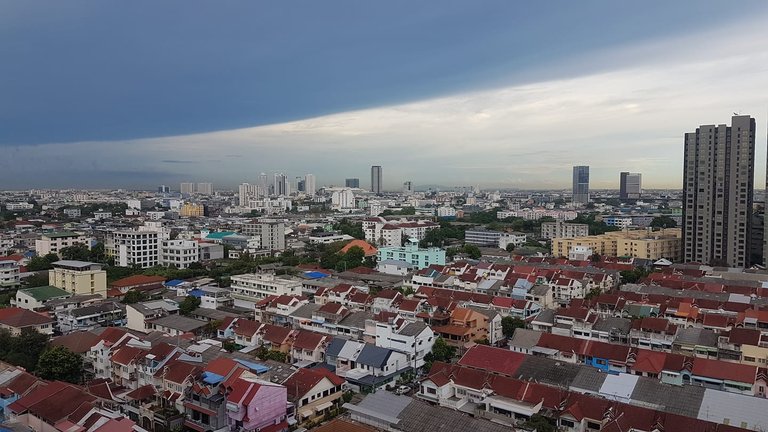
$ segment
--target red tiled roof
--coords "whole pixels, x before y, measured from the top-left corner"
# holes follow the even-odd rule
[[[101,340],[100,336],[90,332],[84,331],[78,331],[54,338],[50,343],[54,346],[63,346],[73,353],[82,354],[87,352]]]
[[[265,324],[260,331],[263,335],[263,339],[273,344],[281,345],[285,343],[292,331],[290,328],[269,324]]]
[[[148,384],[140,387],[126,394],[126,397],[133,400],[144,400],[148,399],[152,397],[156,394],[156,388],[152,385]]]
[[[514,352],[509,350],[481,345],[476,345],[469,349],[459,361],[458,364],[512,376],[520,366],[526,357],[524,354]]]
[[[124,346],[120,348],[112,355],[111,360],[113,362],[126,366],[130,364],[135,360],[145,355],[147,351],[141,348],[129,346]]]
[[[247,336],[251,337],[261,328],[262,324],[261,322],[252,320],[244,319],[241,318],[236,321],[234,327],[234,333],[241,336]]]
[[[318,348],[323,342],[327,337],[322,334],[304,330],[298,330],[295,338],[293,344],[293,348],[308,350],[314,350]]]
[[[761,338],[761,331],[756,329],[736,328],[732,328],[729,333],[729,342],[733,344],[740,345],[752,345],[756,346],[759,345]]]
[[[37,313],[24,309],[15,307],[6,308],[0,309],[0,324],[15,328],[21,328],[33,326],[38,326],[44,324],[49,324],[55,322],[55,320],[45,315]]]
[[[299,400],[309,392],[313,388],[324,379],[328,379],[333,386],[340,386],[346,381],[332,372],[324,368],[310,369],[300,368],[286,380],[283,384],[287,389],[289,400],[294,401]]]
[[[376,255],[378,251],[376,248],[363,240],[357,239],[351,241],[340,250],[340,253],[346,253],[353,247],[358,247],[362,249],[366,257],[372,256]]]
[[[18,413],[29,412],[42,419],[47,423],[54,424],[72,414],[79,408],[82,404],[95,401],[95,397],[74,386],[59,381],[55,381],[45,386],[37,388],[25,396],[13,403],[9,407],[13,412]]]
[[[211,372],[218,375],[225,377],[230,374],[231,371],[236,368],[239,364],[233,360],[229,358],[223,357],[219,357],[215,359],[210,361],[203,369],[208,372]]]
[[[189,377],[195,375],[202,370],[199,366],[175,360],[168,363],[163,369],[163,378],[168,381],[178,384],[182,384]]]
[[[691,372],[693,375],[742,383],[754,384],[757,374],[757,367],[752,366],[702,358],[694,358],[693,368]]]

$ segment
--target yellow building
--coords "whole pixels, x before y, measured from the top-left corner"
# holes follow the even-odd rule
[[[49,285],[63,289],[73,294],[97,294],[105,298],[107,297],[107,275],[101,264],[81,261],[69,260],[62,260],[53,263],[53,269],[49,271]]]
[[[203,204],[185,203],[181,208],[179,214],[182,217],[200,217],[204,216],[205,208]]]
[[[558,257],[567,257],[574,246],[581,246],[591,248],[592,252],[605,256],[624,256],[656,260],[662,258],[666,258],[673,261],[679,261],[682,255],[681,251],[682,245],[680,228],[670,228],[657,231],[641,230],[629,230],[609,232],[605,234],[574,238],[556,238],[552,240],[552,255]]]

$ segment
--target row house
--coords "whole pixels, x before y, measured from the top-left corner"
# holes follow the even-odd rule
[[[432,326],[432,330],[446,341],[450,345],[455,347],[462,352],[481,341],[485,340],[489,340],[489,318],[485,315],[472,309],[457,307],[451,311],[449,322],[443,325]]]
[[[199,432],[223,430],[229,427],[229,418],[227,414],[227,402],[226,395],[227,389],[225,382],[242,373],[246,370],[233,360],[225,358],[218,358],[205,365],[199,373],[192,378],[191,383],[185,390],[184,404],[185,414],[184,427]]]
[[[718,358],[722,360],[733,361],[745,364],[761,367],[768,367],[768,337],[757,329],[735,328],[727,332],[718,334]]]
[[[262,322],[270,322],[277,325],[286,325],[289,321],[289,316],[301,307],[309,303],[309,299],[302,296],[297,296],[282,295],[278,296],[270,296],[256,303],[255,308],[255,319]]]
[[[285,386],[261,380],[246,372],[239,375],[233,375],[223,383],[226,401],[227,424],[230,431],[266,431],[275,432],[288,431],[289,405],[287,399],[287,390]]]
[[[87,351],[84,361],[84,367],[86,374],[91,375],[95,378],[111,378],[112,374],[111,363],[111,358],[115,352],[130,342],[139,342],[138,338],[124,329],[116,327],[108,327],[100,334]],[[90,334],[85,331],[85,335]]]
[[[425,363],[424,358],[432,349],[435,339],[433,331],[422,321],[410,322],[398,316],[383,320],[372,319],[365,322],[368,332],[374,335],[373,342],[378,347],[389,349],[405,354],[410,365],[415,369],[423,367]]]
[[[299,425],[309,422],[317,421],[343,405],[343,392],[345,380],[327,369],[323,368],[308,369],[304,368],[299,368],[282,384],[287,390],[288,401],[295,406],[296,420]]]
[[[326,363],[335,369],[335,373],[346,380],[354,390],[367,392],[382,388],[394,382],[404,373],[411,370],[407,356],[400,352],[366,343],[334,337],[326,350]]]
[[[126,310],[124,305],[115,302],[107,301],[100,303],[76,308],[66,309],[59,311],[55,314],[59,330],[64,334],[75,331],[85,331],[116,324],[121,324],[126,316]]]
[[[398,291],[386,289],[379,292],[374,298],[372,304],[372,312],[375,314],[385,311],[390,312],[396,312],[399,304],[404,298],[402,294]]]
[[[645,317],[646,318],[632,320],[629,335],[631,345],[642,348],[656,350],[671,351],[678,330],[678,326],[663,318]]]

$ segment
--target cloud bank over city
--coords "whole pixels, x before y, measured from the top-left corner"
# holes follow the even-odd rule
[[[193,93],[186,108],[180,95],[157,91],[146,109],[160,127],[138,128],[134,136],[108,122],[138,121],[127,106],[85,127],[82,118],[100,107],[82,108],[100,99],[92,94],[71,102],[73,111],[81,111],[72,126],[59,128],[61,139],[33,131],[35,123],[28,119],[56,115],[61,106],[34,112],[45,100],[15,105],[0,101],[0,116],[14,123],[0,137],[6,157],[0,160],[0,183],[9,188],[31,186],[142,187],[186,181],[211,181],[224,187],[255,180],[259,172],[284,172],[291,176],[314,172],[320,185],[341,184],[345,177],[359,177],[367,185],[370,165],[383,165],[385,187],[393,189],[408,179],[419,185],[474,185],[511,188],[563,188],[569,186],[571,165],[590,164],[593,188],[617,188],[619,171],[643,172],[644,187],[680,188],[682,173],[682,135],[700,124],[728,123],[734,111],[758,118],[756,187],[762,188],[765,175],[768,78],[768,40],[762,36],[767,9],[761,6],[759,12],[733,16],[723,22],[675,32],[660,27],[652,36],[616,33],[620,43],[599,43],[580,33],[575,38],[592,43],[564,52],[546,51],[555,40],[540,46],[541,52],[506,53],[496,44],[498,57],[510,59],[466,69],[444,59],[454,54],[484,52],[484,45],[457,47],[440,52],[423,51],[420,56],[431,58],[429,64],[411,58],[413,70],[393,63],[391,71],[412,76],[412,82],[399,86],[380,80],[357,80],[366,95],[354,95],[356,88],[339,84],[340,77],[326,77],[328,91],[317,93],[323,77],[306,78],[312,71],[286,71],[287,77],[272,76],[278,89],[293,79],[293,93],[267,95],[238,88],[199,90],[206,97],[196,101]],[[258,111],[274,108],[275,116],[254,114],[247,100],[241,101],[244,112],[259,121],[232,117],[232,122],[215,118],[218,112],[224,117],[238,107],[221,101],[259,96]],[[473,29],[483,34],[466,43],[500,40],[526,40],[526,34],[506,32],[502,18],[483,33],[480,22]],[[253,44],[255,64],[264,62],[292,43],[271,40]],[[427,11],[416,11],[410,23],[392,21],[370,37],[397,34],[395,23],[406,29],[432,22]],[[463,12],[455,3],[435,19],[445,33]],[[325,46],[318,50],[315,62],[327,65],[337,60],[332,54],[342,52]],[[383,67],[372,60],[347,73],[346,79],[371,72],[365,67]],[[176,64],[179,81],[185,79],[185,64]],[[306,102],[305,94],[312,94],[312,102],[303,108],[289,106]],[[486,17],[474,10],[466,12],[472,19]],[[390,46],[393,51],[408,46],[408,41]],[[238,69],[238,65],[219,64],[220,68]],[[138,64],[128,75],[142,73]],[[351,103],[340,102],[346,91]],[[17,89],[10,93],[21,98],[23,92]],[[206,82],[202,75],[191,82]],[[196,103],[209,104],[198,110]],[[112,102],[121,103],[119,93]],[[191,115],[177,115],[186,109]]]

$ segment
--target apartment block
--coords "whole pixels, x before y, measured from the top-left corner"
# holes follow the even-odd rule
[[[288,276],[279,276],[269,273],[262,274],[247,274],[235,275],[231,277],[232,296],[235,306],[253,308],[255,303],[269,296],[292,295],[302,295],[302,281]]]
[[[684,143],[683,192],[683,233],[684,261],[743,268],[749,266],[749,244],[751,233],[754,184],[755,119],[747,115],[736,115],[731,118],[731,125],[702,125],[694,132],[685,134]]]
[[[97,294],[105,298],[107,297],[107,275],[101,264],[89,262],[70,260],[62,260],[53,263],[53,269],[49,271],[49,285],[65,290],[73,294]]]
[[[156,231],[115,231],[108,236],[105,246],[106,254],[115,259],[115,265],[125,267],[136,265],[142,268],[146,268],[155,266],[159,264],[160,233]]]
[[[573,248],[580,247],[587,247],[599,255],[615,257],[621,256],[638,258],[653,259],[667,258],[672,261],[679,261],[681,257],[681,231],[678,227],[657,231],[640,230],[611,232],[601,235],[589,236],[574,238],[553,238],[552,243],[552,255],[559,257],[568,257]]]
[[[545,222],[541,224],[541,236],[546,239],[561,238],[571,238],[589,236],[589,226],[586,224],[570,223],[559,221],[556,222]]]
[[[635,199],[640,198],[641,192],[642,175],[640,173],[620,172],[620,199]]]
[[[170,266],[183,269],[189,268],[190,264],[199,261],[200,255],[200,249],[197,241],[185,240],[164,240],[161,242],[160,255],[160,264],[166,266]]]
[[[378,250],[377,255],[378,261],[393,260],[404,261],[413,265],[420,269],[427,267],[433,264],[445,265],[445,250],[437,247],[423,248],[418,248],[418,242],[409,242],[406,246],[398,247],[383,247]]]
[[[280,251],[285,250],[286,246],[285,239],[285,223],[277,220],[264,220],[253,221],[244,225],[242,232],[245,235],[255,237],[259,240],[260,248],[263,249]]]
[[[20,286],[20,269],[18,263],[13,260],[0,260],[0,290],[4,290],[16,288]]]
[[[35,241],[35,249],[38,256],[43,256],[52,253],[58,254],[62,248],[72,246],[76,244],[84,244],[90,247],[90,242],[88,238],[81,234],[67,231],[44,234],[41,239]]]

